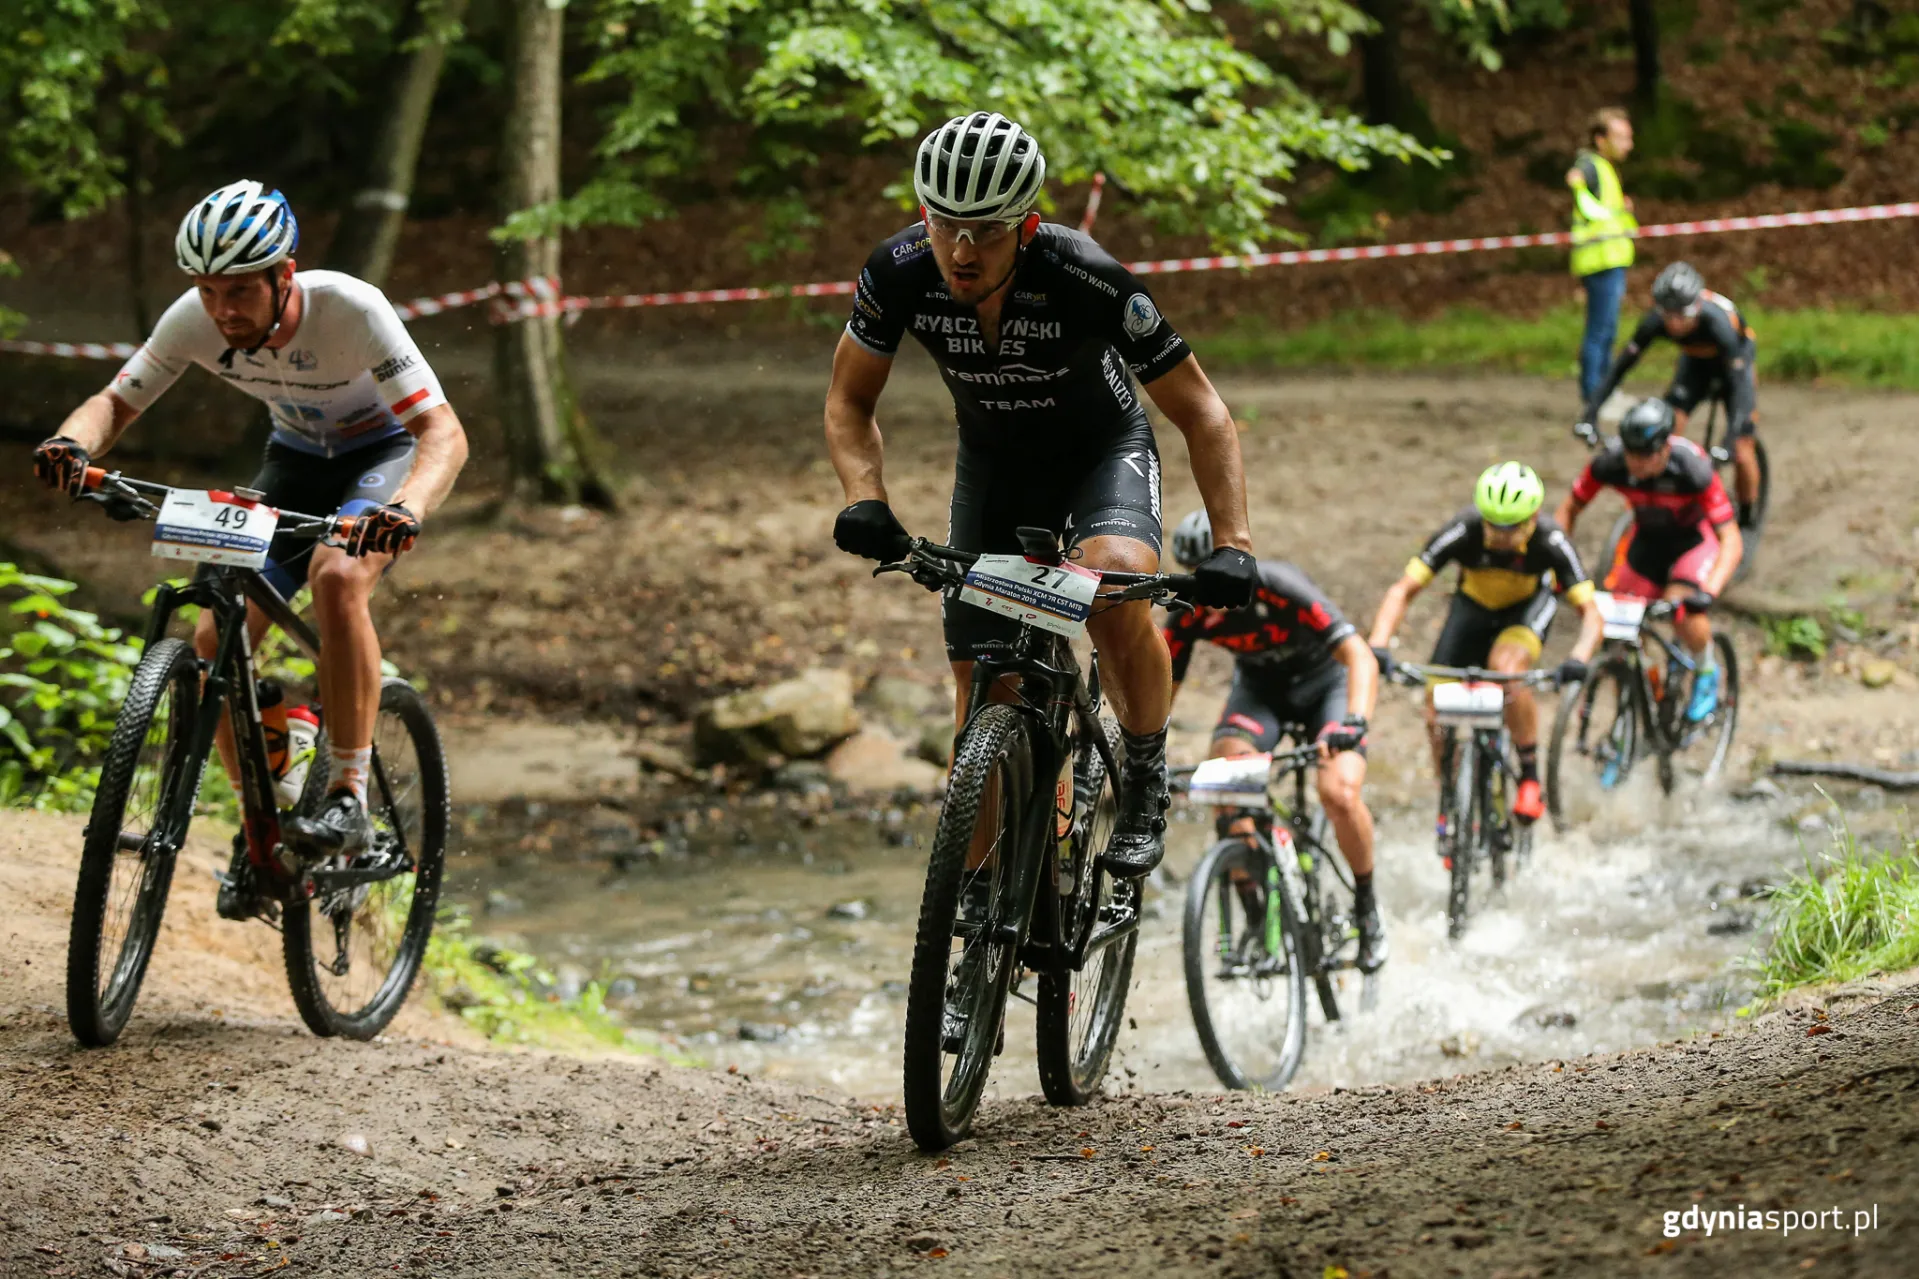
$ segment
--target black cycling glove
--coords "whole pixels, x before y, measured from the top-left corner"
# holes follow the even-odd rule
[[[34,452],[34,467],[36,476],[49,487],[77,498],[84,490],[85,474],[92,461],[89,452],[75,441],[65,436],[54,436],[41,443]]]
[[[836,546],[845,552],[884,563],[893,563],[905,558],[910,548],[911,538],[885,501],[868,499],[850,504],[840,512],[835,523],[833,536]]]
[[[1372,651],[1378,665],[1380,677],[1384,679],[1391,679],[1397,664],[1391,649],[1381,646],[1373,646]]]
[[[1693,614],[1705,614],[1710,612],[1715,602],[1712,594],[1703,590],[1694,590],[1680,600],[1686,613]]]
[[[1562,685],[1582,683],[1587,679],[1589,672],[1588,663],[1575,658],[1569,658],[1561,662],[1556,671],[1557,681]]]
[[[421,528],[419,518],[401,504],[393,503],[372,508],[357,515],[345,541],[345,550],[349,556],[360,557],[375,553],[397,554],[411,547]]]
[[[1326,724],[1318,735],[1318,740],[1331,753],[1361,749],[1365,746],[1368,721],[1364,716],[1349,713],[1341,724]]]
[[[1258,577],[1257,561],[1251,553],[1232,547],[1222,546],[1214,549],[1193,571],[1194,585],[1192,596],[1194,602],[1205,607],[1230,608],[1242,606],[1250,600]]]

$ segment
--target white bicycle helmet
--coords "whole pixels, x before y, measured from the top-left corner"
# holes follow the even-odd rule
[[[194,206],[183,219],[176,236],[176,259],[181,271],[196,275],[226,275],[243,274],[269,269],[293,255],[299,243],[298,225],[288,202],[278,190],[265,190],[259,182],[244,180],[221,187]]]
[[[1209,515],[1204,509],[1198,509],[1187,515],[1174,530],[1171,546],[1174,559],[1183,566],[1192,569],[1211,555],[1214,548]]]
[[[980,111],[954,118],[928,135],[919,146],[914,169],[914,190],[919,201],[928,212],[952,219],[1015,220],[1033,209],[1045,178],[1046,162],[1037,142],[1016,123],[997,113]]]

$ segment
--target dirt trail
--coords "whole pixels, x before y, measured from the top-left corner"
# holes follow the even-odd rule
[[[209,881],[183,875],[142,1007],[117,1048],[82,1052],[63,1030],[60,976],[77,819],[9,815],[0,880],[10,911],[0,993],[0,1274],[244,1275],[284,1267],[304,1275],[876,1275],[935,1265],[939,1273],[1312,1275],[1575,1275],[1725,1271],[1905,1276],[1919,1232],[1919,988],[1909,975],[1826,1013],[1804,1007],[1723,1037],[1401,1087],[1282,1097],[1127,1096],[1069,1113],[1028,1100],[989,1106],[977,1137],[937,1160],[915,1154],[893,1110],[640,1059],[564,1057],[473,1046],[450,1019],[416,1006],[395,1034],[371,1046],[311,1039],[291,1016],[266,932],[212,922]],[[1662,1234],[1663,1213],[1699,1207],[1840,1211],[1841,1229]]]

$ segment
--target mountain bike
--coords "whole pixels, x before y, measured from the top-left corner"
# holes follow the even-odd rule
[[[1441,737],[1437,850],[1449,875],[1447,906],[1448,937],[1456,941],[1464,935],[1470,917],[1473,875],[1484,867],[1495,890],[1503,888],[1511,875],[1530,860],[1533,844],[1532,825],[1518,820],[1510,810],[1520,777],[1518,757],[1504,722],[1505,689],[1513,684],[1531,687],[1557,686],[1556,674],[1543,670],[1515,673],[1397,662],[1389,678],[1411,686],[1430,685],[1437,724]]]
[[[1712,460],[1728,495],[1737,493],[1737,475],[1731,447],[1714,441],[1724,403],[1723,382],[1714,381],[1705,398],[1710,405],[1708,417],[1699,442]],[[1753,505],[1751,525],[1742,525],[1742,531],[1762,532],[1769,512],[1771,481],[1769,458],[1763,441],[1755,433],[1754,442],[1760,475],[1759,492]],[[1602,561],[1606,573],[1621,561],[1621,551],[1635,516],[1629,509],[1618,516],[1609,532]],[[1748,552],[1733,574],[1733,582],[1743,581],[1752,567],[1756,545],[1749,544]],[[1597,450],[1603,442],[1597,431],[1575,431],[1590,447]]]
[[[111,1045],[127,1024],[153,952],[178,856],[184,845],[222,714],[233,729],[238,756],[244,854],[233,857],[234,889],[256,917],[279,929],[291,993],[307,1026],[317,1035],[372,1039],[391,1021],[409,993],[431,934],[443,868],[449,810],[446,768],[437,730],[422,696],[402,679],[384,680],[373,746],[368,810],[376,835],[365,853],[310,861],[285,846],[246,623],[249,600],[311,658],[319,655],[318,638],[260,572],[275,530],[337,545],[350,530],[353,517],[319,517],[267,507],[257,492],[171,489],[91,467],[82,499],[99,502],[117,520],[155,519],[155,555],[202,564],[192,583],[158,587],[141,657],[115,721],[84,839],[68,952],[67,1003],[71,1031],[85,1046]],[[210,661],[167,630],[177,611],[190,605],[212,613],[219,639]],[[294,811],[315,813],[326,791],[325,727]]]
[[[1702,784],[1717,779],[1729,754],[1739,711],[1739,678],[1736,651],[1724,631],[1715,627],[1713,638],[1719,672],[1718,708],[1701,721],[1686,718],[1697,664],[1691,653],[1655,625],[1672,621],[1677,609],[1673,601],[1653,602],[1599,591],[1595,596],[1605,621],[1604,647],[1583,686],[1560,702],[1547,759],[1546,794],[1556,830],[1568,829],[1574,787],[1590,784],[1603,794],[1621,787],[1636,762],[1650,755],[1656,758],[1662,791],[1672,794],[1683,771]]]
[[[1286,752],[1207,760],[1193,769],[1175,770],[1174,787],[1196,803],[1258,812],[1252,834],[1222,836],[1202,857],[1188,881],[1183,928],[1183,958],[1188,999],[1200,1043],[1216,1075],[1228,1089],[1277,1091],[1289,1084],[1304,1058],[1307,1036],[1306,982],[1311,981],[1326,1022],[1341,1020],[1334,974],[1357,967],[1357,931],[1353,875],[1329,835],[1327,817],[1310,802],[1307,779],[1320,754],[1301,724],[1283,727],[1283,735],[1301,744]],[[1369,1008],[1377,998],[1377,974],[1366,974],[1362,981],[1361,1008]],[[1330,871],[1333,884],[1322,883],[1321,870]]]
[[[1025,555],[981,555],[914,539],[904,559],[875,569],[875,575],[896,572],[1022,623],[1009,653],[975,661],[968,717],[961,731],[928,865],[909,980],[904,1045],[904,1102],[909,1131],[922,1150],[940,1151],[969,1134],[994,1057],[1002,1050],[1005,1007],[1027,972],[1037,973],[1036,1020],[1038,1065],[1044,1094],[1055,1105],[1083,1105],[1101,1086],[1121,1022],[1139,934],[1141,881],[1111,878],[1098,862],[1117,824],[1120,747],[1116,724],[1101,718],[1097,657],[1083,675],[1072,645],[1095,608],[1133,600],[1173,603],[1193,585],[1189,575],[1095,573],[1066,561],[1050,530],[1020,528]]]

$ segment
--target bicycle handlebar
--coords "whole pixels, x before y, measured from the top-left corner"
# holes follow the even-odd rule
[[[1301,745],[1288,751],[1272,753],[1269,777],[1289,773],[1298,768],[1317,763],[1319,758],[1320,744],[1315,742]],[[1176,794],[1190,792],[1190,783],[1199,766],[1194,765],[1168,769],[1169,789]]]
[[[92,500],[112,509],[117,508],[140,518],[156,518],[160,508],[152,499],[162,499],[175,490],[172,486],[139,480],[95,466],[87,468],[83,482],[84,490],[77,500]],[[280,509],[276,531],[300,536],[311,535],[324,544],[339,546],[349,537],[358,517],[345,515],[318,516]]]
[[[967,570],[979,559],[982,553],[963,550],[935,543],[923,538],[911,539],[907,556],[902,560],[880,566],[872,571],[874,576],[895,572],[904,573],[929,590],[941,590],[961,586]],[[1197,584],[1189,574],[1147,574],[1101,571],[1101,587],[1114,586],[1122,589],[1110,592],[1103,590],[1096,600],[1106,604],[1142,600],[1164,603],[1174,600],[1191,605],[1190,593]]]
[[[1443,682],[1458,681],[1535,686],[1558,685],[1559,681],[1555,670],[1537,669],[1524,672],[1502,672],[1473,667],[1458,667],[1395,661],[1390,680],[1411,687],[1423,686],[1430,680]]]

